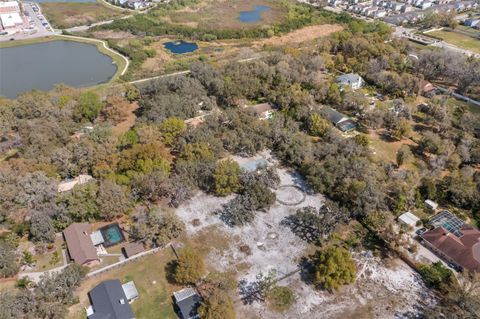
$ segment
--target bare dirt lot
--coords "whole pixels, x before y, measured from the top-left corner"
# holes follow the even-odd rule
[[[327,36],[335,32],[341,31],[343,28],[342,26],[334,24],[326,24],[320,25],[308,26],[300,29],[281,36],[276,36],[264,40],[256,41],[254,45],[273,45],[278,46],[292,44],[298,44],[300,43],[314,40],[318,38]]]
[[[278,170],[281,180],[280,187],[276,190],[277,202],[265,213],[259,212],[254,222],[248,226],[231,228],[224,224],[213,212],[233,197],[219,198],[201,193],[177,209],[176,214],[186,223],[188,235],[196,241],[199,246],[210,245],[206,258],[210,269],[237,273],[237,281],[243,281],[248,284],[257,280],[259,275],[273,272],[277,278],[299,269],[299,261],[312,247],[297,237],[281,223],[284,218],[296,212],[298,208],[309,206],[320,207],[323,201],[323,195],[310,194],[300,176],[279,166]],[[430,299],[427,288],[423,284],[418,275],[399,259],[388,264],[368,251],[353,255],[357,265],[358,275],[356,283],[334,294],[316,290],[297,273],[279,282],[279,285],[285,285],[291,288],[296,296],[296,302],[288,312],[280,314],[271,312],[262,301],[243,305],[239,295],[235,303],[238,317],[243,318],[300,318],[305,316],[315,318],[393,318],[414,313],[420,301]],[[249,161],[256,161],[262,157],[271,165],[279,165],[266,154],[247,159],[238,159],[241,166]]]

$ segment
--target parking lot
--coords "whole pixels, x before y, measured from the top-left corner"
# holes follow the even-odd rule
[[[51,26],[45,17],[41,14],[41,9],[38,4],[31,2],[24,2],[23,5],[24,13],[27,18],[30,24],[22,30],[14,34],[4,35],[0,35],[0,41],[6,41],[27,39],[48,36],[56,34]]]

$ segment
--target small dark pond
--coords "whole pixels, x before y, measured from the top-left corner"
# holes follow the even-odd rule
[[[179,41],[173,41],[164,43],[164,47],[171,52],[175,54],[181,54],[193,52],[197,50],[199,46],[195,43],[190,42],[186,42],[181,40]]]
[[[269,6],[258,5],[260,6],[254,6],[254,10],[248,11],[241,11],[239,16],[238,18],[241,22],[246,23],[253,23],[258,22],[262,20],[262,13],[271,9]]]

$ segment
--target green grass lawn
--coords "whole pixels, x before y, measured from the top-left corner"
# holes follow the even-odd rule
[[[176,319],[177,317],[173,309],[171,297],[174,291],[181,289],[180,287],[169,283],[166,278],[165,268],[166,264],[174,258],[171,248],[165,248],[164,250],[132,262],[85,281],[77,292],[80,300],[80,303],[71,307],[69,318],[85,318],[84,313],[84,307],[89,305],[87,293],[96,285],[101,282],[108,279],[118,279],[123,283],[133,280],[139,293],[139,298],[131,304],[133,310],[136,318],[147,319]]]
[[[438,37],[442,39],[446,42],[457,46],[466,49],[473,51],[480,54],[480,39],[469,36],[458,32],[442,30],[443,31],[434,31],[427,34]]]

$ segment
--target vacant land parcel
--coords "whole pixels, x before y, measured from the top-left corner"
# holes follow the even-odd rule
[[[119,9],[110,8],[100,3],[90,2],[53,2],[49,3],[42,3],[41,5],[43,13],[45,14],[50,22],[54,27],[62,29],[82,25],[86,25],[101,21],[117,18],[125,15],[126,11]]]
[[[166,21],[191,27],[206,29],[232,29],[255,28],[264,25],[271,25],[279,22],[283,20],[288,12],[288,10],[283,1],[265,0],[247,0],[243,1],[229,0],[224,1],[206,1],[202,2],[196,7],[182,9],[166,17]],[[260,19],[248,19],[248,22],[243,22],[240,18],[241,13],[250,13],[251,12]]]
[[[442,39],[446,42],[454,45],[464,49],[470,50],[477,53],[480,53],[480,33],[475,30],[469,32],[461,30],[449,30],[445,29],[445,30],[431,32],[428,34]]]

